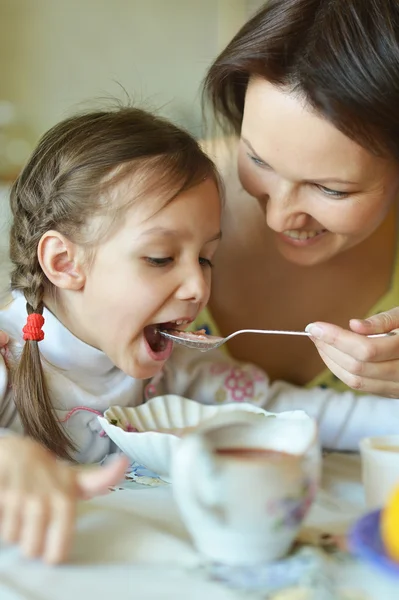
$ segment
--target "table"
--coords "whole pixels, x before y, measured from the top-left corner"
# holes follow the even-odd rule
[[[332,552],[322,552],[309,546],[299,550],[296,556],[300,556],[311,565],[309,577],[301,578],[300,587],[275,590],[254,584],[254,578],[238,570],[230,571],[218,566],[207,565],[194,549],[178,513],[172,494],[172,487],[148,476],[146,472],[136,468],[131,475],[136,481],[128,481],[106,496],[80,505],[76,539],[70,563],[59,567],[47,567],[38,562],[31,562],[21,559],[17,549],[2,547],[0,551],[0,600],[116,600],[122,598],[140,600],[205,600],[267,599],[278,600],[391,600],[399,596],[396,583],[332,546]],[[332,454],[324,457],[323,480],[322,488],[300,535],[301,540],[316,544],[322,533],[343,534],[350,523],[365,511],[362,487],[360,483],[360,464],[358,455]],[[320,586],[316,589],[315,576]],[[252,582],[248,589],[246,581]]]

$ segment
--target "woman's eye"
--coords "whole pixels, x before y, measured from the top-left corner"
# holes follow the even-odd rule
[[[335,190],[333,190],[324,186],[319,185],[315,186],[326,195],[333,197],[338,199],[347,197],[349,195],[348,192],[344,192]]]
[[[260,166],[268,168],[270,167],[263,161],[254,155],[248,154],[248,156],[252,162],[259,166]]]
[[[200,265],[204,267],[213,267],[213,264],[210,259],[208,259],[200,257],[199,260]]]
[[[146,257],[145,259],[148,264],[152,266],[159,267],[165,266],[171,263],[174,260],[170,257],[164,258]]]

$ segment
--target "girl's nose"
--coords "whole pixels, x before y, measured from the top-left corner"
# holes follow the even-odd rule
[[[203,269],[199,264],[198,266],[189,270],[189,272],[186,271],[177,292],[177,298],[181,300],[194,302],[200,304],[204,304],[209,300],[210,287]]]

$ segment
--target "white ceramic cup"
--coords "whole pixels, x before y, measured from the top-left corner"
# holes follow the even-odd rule
[[[266,417],[261,424],[240,423],[224,425],[197,431],[181,439],[172,459],[172,481],[174,495],[184,521],[198,550],[208,559],[230,565],[250,565],[273,560],[283,556],[287,553],[314,498],[320,476],[320,449],[318,444],[316,423],[301,411],[287,414],[286,418]]]
[[[370,509],[380,508],[385,505],[389,497],[395,486],[399,486],[399,435],[388,435],[386,436],[378,436],[365,438],[360,441],[360,448],[362,463],[362,476],[367,507]]]

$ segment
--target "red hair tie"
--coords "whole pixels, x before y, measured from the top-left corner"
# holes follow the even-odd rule
[[[28,315],[26,324],[23,328],[23,339],[26,341],[40,341],[44,339],[44,333],[42,330],[45,321],[42,315],[37,313],[33,313]]]

